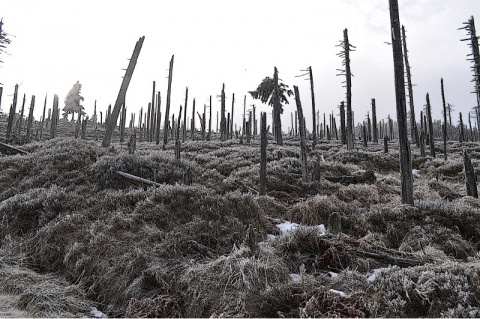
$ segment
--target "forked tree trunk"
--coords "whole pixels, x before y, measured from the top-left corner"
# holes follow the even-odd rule
[[[109,121],[105,132],[105,136],[101,146],[105,147],[109,147],[112,139],[116,124],[120,111],[121,107],[125,100],[126,93],[139,55],[144,41],[144,35],[137,42],[124,77],[122,83],[118,96]]]

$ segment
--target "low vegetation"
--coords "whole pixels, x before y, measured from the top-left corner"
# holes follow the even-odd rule
[[[286,138],[282,147],[270,143],[267,152],[267,196],[258,196],[260,151],[258,139],[250,145],[240,144],[239,140],[182,143],[181,160],[175,158],[173,142],[164,150],[152,143],[138,143],[135,155],[120,145],[105,149],[93,140],[86,141],[67,137],[22,145],[27,155],[0,155],[0,292],[20,295],[16,306],[34,316],[88,317],[94,307],[108,316],[122,317],[480,317],[479,285],[480,267],[480,201],[466,195],[461,158],[462,145],[451,144],[448,161],[421,156],[415,147],[412,156],[417,172],[414,183],[415,207],[401,205],[398,149],[384,155],[381,145],[372,145],[361,151],[347,152],[338,141],[319,141],[316,149],[309,152],[309,171],[319,164],[322,176],[356,175],[370,170],[375,172],[376,181],[370,184],[344,184],[329,182],[323,178],[302,182],[298,138]],[[122,171],[162,184],[157,188],[131,184],[116,171]],[[193,185],[184,185],[187,168],[192,172]],[[332,229],[334,216],[340,219],[341,233]],[[478,169],[480,159],[472,155],[473,165]]]

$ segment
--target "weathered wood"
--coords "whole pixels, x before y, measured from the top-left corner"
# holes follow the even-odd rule
[[[313,146],[312,146],[314,149],[317,141],[316,128],[316,112],[315,103],[314,88],[313,75],[312,68],[310,65],[308,69],[309,73],[310,87],[311,91],[312,109],[312,132]]]
[[[33,114],[35,103],[35,96],[33,95],[31,100],[31,104],[30,106],[28,119],[27,124],[26,141],[28,144],[31,140],[32,131],[33,119]]]
[[[145,37],[143,35],[137,42],[133,53],[128,66],[119,91],[114,107],[112,111],[111,118],[109,119],[102,144],[103,147],[110,147],[111,142],[116,125],[117,120],[120,112],[121,106],[125,103],[125,99],[126,93],[134,71]]]
[[[461,143],[465,141],[465,137],[464,126],[462,115],[461,111],[460,113],[459,111],[459,127],[460,131],[459,136],[459,142]]]
[[[373,171],[368,171],[360,175],[355,175],[349,176],[351,175],[337,176],[325,176],[324,178],[330,182],[339,183],[346,185],[353,184],[370,184],[375,183],[376,179],[376,177]]]
[[[116,173],[126,179],[131,183],[140,186],[144,186],[148,185],[149,186],[153,186],[157,187],[162,186],[162,184],[154,182],[150,180],[143,178],[127,173],[120,171],[116,171]]]
[[[404,69],[401,34],[400,29],[400,22],[399,15],[398,0],[390,0],[390,10],[391,32],[394,66],[395,81],[396,103],[398,129],[399,135],[400,165],[402,196],[402,203],[414,206],[413,187],[412,165],[409,142],[408,140],[407,117],[406,106]]]
[[[229,129],[230,137],[228,138],[233,139],[233,127],[234,109],[235,98],[235,94],[233,92],[232,97],[232,104],[231,109],[230,124]]]
[[[27,152],[22,150],[7,144],[3,143],[0,142],[0,150],[2,153],[11,154],[22,154],[24,155],[29,153]]]
[[[164,130],[163,149],[165,150],[166,149],[166,145],[168,141],[168,129],[170,106],[171,100],[170,102],[171,96],[171,89],[173,72],[174,56],[173,54],[172,56],[169,67],[168,86],[167,92],[166,109],[165,113]]]
[[[365,125],[363,125],[363,144],[364,148],[367,148],[368,144],[367,143],[368,138],[367,133],[367,129]]]
[[[227,125],[226,121],[225,108],[225,86],[224,82],[222,86],[221,97],[221,102],[220,121],[220,137],[221,141],[225,141],[227,138],[226,125]]]
[[[157,112],[156,123],[156,145],[159,145],[160,141],[160,136],[161,118],[161,94],[159,91],[157,94]]]
[[[51,125],[50,130],[50,139],[51,139],[55,138],[56,134],[57,127],[58,121],[59,108],[58,107],[59,102],[58,95],[54,94],[52,113],[52,117],[50,125]]]
[[[343,100],[340,104],[339,108],[340,110],[340,116],[341,132],[341,136],[342,144],[346,145],[347,143],[346,126],[345,109],[345,105]]]
[[[328,218],[328,224],[329,232],[332,234],[341,234],[342,230],[341,224],[341,220],[342,214],[338,212],[334,212],[330,214]]]
[[[442,128],[443,141],[444,149],[444,159],[446,162],[447,158],[447,111],[445,98],[444,89],[444,85],[443,78],[441,78],[441,94],[442,96],[443,108],[444,124]]]
[[[402,24],[402,37],[403,49],[405,64],[409,100],[410,110],[410,118],[411,138],[415,144],[419,147],[419,135],[415,117],[415,113],[413,93],[413,87],[411,79],[411,68],[409,62],[408,55],[408,51],[407,47],[405,29]]]
[[[427,113],[428,129],[428,135],[429,135],[427,139],[430,147],[430,155],[433,157],[437,156],[436,155],[435,151],[434,138],[433,124],[431,110],[431,108],[429,94],[428,92],[426,95],[427,110],[426,108]]]
[[[195,110],[196,102],[194,97],[193,101],[192,110],[191,128],[191,138],[193,142],[195,139]]]
[[[267,132],[266,117],[266,113],[262,111],[261,116],[260,130],[261,136],[261,140],[260,163],[260,182],[259,191],[260,195],[266,195],[266,180],[267,172],[266,174],[267,158],[267,147],[268,143]]]
[[[464,150],[463,153],[464,160],[465,178],[467,195],[473,197],[478,198],[477,181],[475,170],[472,164],[469,156],[466,150]]]
[[[81,139],[85,140],[86,139],[87,125],[87,120],[85,117],[82,122],[82,126]]]
[[[348,36],[348,29],[345,29],[344,31],[343,50],[345,67],[346,85],[346,97],[347,101],[346,106],[346,138],[347,150],[352,151],[354,148],[354,138],[353,133],[354,126],[352,110],[351,89],[352,85],[351,80],[352,74],[351,76],[350,55],[351,47]]]
[[[151,111],[150,116],[149,122],[150,120],[150,127],[149,142],[153,142],[156,131],[156,114],[155,109],[156,111],[155,103],[155,99],[156,95],[155,91],[156,87],[156,83],[157,82],[153,81],[152,88]]]
[[[24,112],[26,101],[26,94],[24,94],[23,99],[22,105],[20,113],[19,119],[16,124],[19,126],[17,126],[18,136],[21,137],[22,133],[23,124]]]
[[[277,145],[283,146],[283,140],[281,122],[281,109],[280,100],[278,78],[278,71],[276,67],[274,67],[274,91],[273,93],[275,97],[274,102],[274,122],[273,120],[274,125],[273,127]]]
[[[13,127],[13,123],[15,119],[16,107],[17,103],[18,91],[18,84],[15,85],[14,93],[13,102],[10,108],[7,123],[6,134],[6,138],[7,140],[11,138],[12,131]]]
[[[300,151],[301,155],[302,173],[302,182],[308,182],[308,169],[307,162],[306,141],[306,137],[305,124],[303,115],[303,111],[300,98],[298,87],[294,85],[294,91],[296,104],[297,108],[298,116],[300,120],[299,122],[300,136]]]
[[[45,97],[44,104],[43,113],[41,121],[40,134],[40,139],[42,139],[43,135],[43,131],[45,119],[46,108],[47,102],[47,94]]]
[[[127,145],[129,152],[130,155],[134,155],[136,150],[136,133],[134,133],[130,135],[130,137],[129,141]]]

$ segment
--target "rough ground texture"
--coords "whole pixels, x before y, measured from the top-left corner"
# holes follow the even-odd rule
[[[181,160],[175,160],[173,141],[164,150],[152,143],[138,143],[136,154],[130,156],[116,135],[113,148],[103,149],[90,133],[88,141],[72,139],[75,125],[60,123],[58,132],[66,137],[20,145],[28,155],[0,155],[0,289],[5,317],[13,306],[22,311],[21,316],[54,317],[86,317],[93,306],[109,316],[148,317],[479,317],[480,235],[480,201],[466,195],[461,153],[463,148],[469,149],[475,169],[479,167],[480,147],[478,143],[449,143],[449,160],[425,157],[413,146],[413,163],[418,172],[414,182],[415,207],[401,205],[397,141],[390,142],[390,154],[384,154],[382,145],[369,144],[368,148],[349,152],[337,141],[321,141],[308,153],[309,173],[320,167],[320,179],[302,183],[298,138],[286,138],[282,148],[270,142],[267,152],[267,195],[258,197],[260,151],[258,139],[247,145],[237,139],[219,143],[217,135],[212,142],[200,141],[182,143]],[[366,184],[346,184],[329,182],[323,176],[359,175],[372,170],[377,178]],[[121,171],[160,183],[157,188],[131,184],[115,172]],[[193,185],[184,185],[184,175],[189,167],[192,173]],[[297,227],[283,232],[276,226],[281,223]]]

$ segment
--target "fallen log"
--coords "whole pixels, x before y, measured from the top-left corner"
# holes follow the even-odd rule
[[[0,152],[7,154],[21,154],[25,155],[29,153],[28,152],[21,150],[10,145],[6,144],[0,142]]]
[[[129,181],[131,183],[135,185],[146,187],[146,185],[158,187],[162,185],[162,184],[154,182],[150,180],[146,179],[130,174],[120,171],[116,171],[117,174],[123,177]]]
[[[336,183],[340,183],[345,185],[354,184],[359,184],[364,183],[371,184],[373,183],[377,180],[373,171],[368,171],[363,174],[359,175],[348,176],[350,175],[340,176],[324,176],[325,179],[331,182]]]

